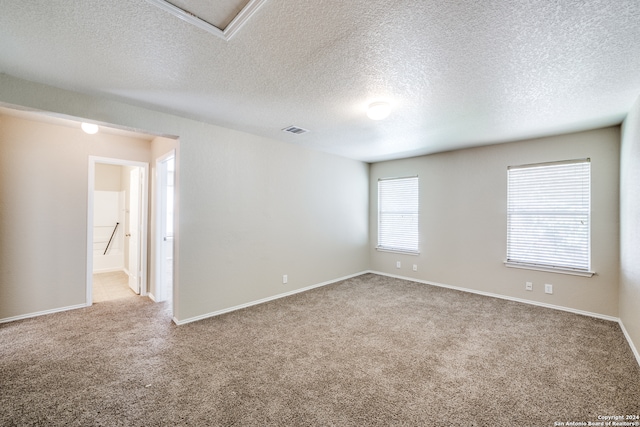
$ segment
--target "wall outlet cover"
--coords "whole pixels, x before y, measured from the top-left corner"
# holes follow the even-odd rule
[[[545,293],[549,294],[553,294],[553,285],[551,284],[545,284]]]

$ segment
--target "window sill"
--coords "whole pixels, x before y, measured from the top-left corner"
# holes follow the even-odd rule
[[[585,277],[591,277],[597,273],[591,271],[571,270],[573,269],[560,268],[531,264],[518,263],[506,261],[504,263],[505,267],[533,270],[555,273],[562,274],[573,275]]]
[[[376,247],[376,250],[381,252],[385,252],[402,254],[409,255],[417,256],[421,253],[418,251],[410,251],[406,250],[394,249],[380,247]]]

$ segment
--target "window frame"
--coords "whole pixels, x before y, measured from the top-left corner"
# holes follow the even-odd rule
[[[581,159],[512,166],[507,167],[507,241],[505,266],[590,277],[595,274],[591,269],[591,159]],[[571,234],[570,225],[565,225],[555,234],[566,233],[564,239],[572,240],[576,237],[580,244],[574,243],[573,246],[587,245],[580,248],[581,255],[563,265],[564,255],[544,256],[533,262],[528,253],[518,258],[512,256],[516,249],[533,251],[534,242],[525,242],[527,238],[533,237],[532,233],[544,230],[554,232],[553,227],[558,225],[559,217],[577,218],[586,215],[586,240],[584,230],[578,229],[577,233]],[[562,203],[565,189],[557,182],[552,182],[552,174],[564,171],[586,176],[586,180],[569,182],[577,192],[579,203],[568,207],[567,203]],[[546,228],[528,224],[526,220],[520,223],[522,227],[519,234],[515,233],[513,223],[520,219],[533,217],[550,222]],[[531,171],[525,179],[526,183],[525,187],[510,171]],[[542,206],[553,199],[554,194],[559,202],[548,207]],[[586,172],[570,167],[568,165],[586,165]],[[518,208],[517,204],[526,205],[527,208]],[[539,189],[544,185],[547,191],[543,192]],[[534,209],[529,201],[534,200]],[[586,267],[581,266],[586,258]],[[550,246],[551,238],[545,242]],[[557,264],[550,263],[555,259]],[[541,168],[549,168],[546,172]],[[557,250],[561,254],[561,246]],[[513,189],[519,184],[519,189]],[[543,200],[542,195],[547,196]]]
[[[384,252],[389,252],[416,255],[420,255],[420,239],[419,226],[420,206],[419,179],[418,175],[411,176],[380,178],[378,180],[378,206],[377,211],[378,215],[377,224],[377,241],[376,250]],[[386,191],[388,191],[388,185],[394,183],[398,183],[403,181],[407,182],[410,188],[402,188],[403,191],[410,191],[415,198],[399,208],[401,209],[410,209],[406,211],[395,211],[404,215],[409,215],[415,224],[415,229],[413,229],[413,224],[409,224],[410,228],[410,233],[404,236],[399,239],[387,238],[384,228],[389,228],[398,227],[398,224],[386,223],[384,222],[391,211],[383,206],[385,197],[383,193],[387,185]],[[410,244],[403,246],[392,243],[402,241]],[[393,197],[399,197],[396,193]]]

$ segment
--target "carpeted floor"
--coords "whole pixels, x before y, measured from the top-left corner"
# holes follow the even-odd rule
[[[598,421],[598,416],[640,414],[640,369],[617,323],[369,274],[304,293],[179,327],[171,323],[166,306],[140,297],[96,304],[92,307],[0,325],[0,425],[157,426],[319,426],[552,426],[557,423]]]

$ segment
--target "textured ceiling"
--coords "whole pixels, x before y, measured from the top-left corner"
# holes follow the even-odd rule
[[[620,123],[640,93],[640,0],[556,0],[416,1],[365,0],[304,2],[293,0],[268,0],[229,42],[185,22],[144,1],[62,0],[0,0],[0,72],[53,86],[116,99],[365,161],[391,159],[492,143],[595,128]],[[367,103],[386,99],[394,107],[389,119],[371,122],[365,115]],[[312,131],[303,135],[284,134],[281,129],[292,124]]]

